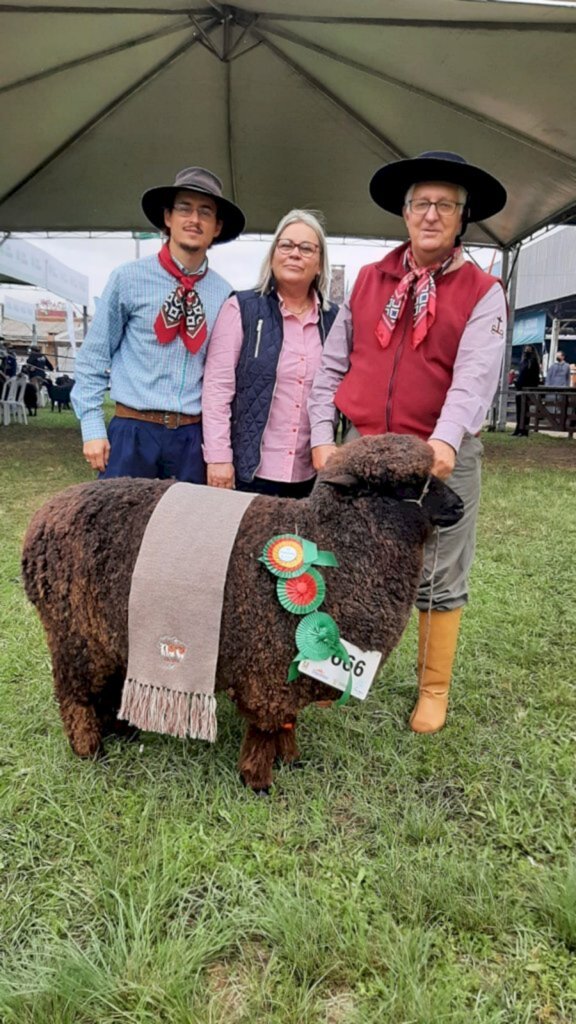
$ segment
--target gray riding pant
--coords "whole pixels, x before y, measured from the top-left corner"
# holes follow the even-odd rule
[[[424,567],[415,607],[426,611],[430,606],[430,597],[432,592],[431,609],[439,611],[450,611],[465,605],[468,601],[468,579],[475,553],[477,520],[480,496],[482,444],[479,438],[466,434],[457,455],[454,471],[445,482],[460,496],[464,504],[464,514],[460,522],[453,526],[435,531],[425,548]],[[346,434],[344,443],[360,436],[356,428],[351,425]]]

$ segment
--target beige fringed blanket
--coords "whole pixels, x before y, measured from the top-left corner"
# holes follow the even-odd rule
[[[118,717],[144,730],[215,741],[217,728],[214,691],[224,587],[229,559],[239,525],[245,511],[256,495],[184,483],[176,483],[166,491],[154,511],[145,532],[132,578],[129,600],[129,652],[127,674]]]

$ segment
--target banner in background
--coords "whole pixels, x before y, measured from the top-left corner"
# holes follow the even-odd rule
[[[546,327],[546,311],[526,314],[516,313],[513,328],[513,346],[529,344],[544,344]]]
[[[36,309],[35,305],[7,296],[2,299],[3,312],[4,318],[31,325],[35,325]]]

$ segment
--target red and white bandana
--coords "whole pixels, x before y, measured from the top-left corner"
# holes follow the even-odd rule
[[[403,312],[411,290],[413,290],[414,302],[412,348],[417,348],[425,338],[435,319],[436,311],[436,289],[435,278],[446,272],[453,261],[461,255],[461,247],[454,248],[446,259],[430,266],[417,266],[411,248],[407,247],[403,259],[407,272],[398,283],[384,310],[376,329],[376,335],[382,348],[387,348]]]
[[[156,336],[160,344],[170,343],[180,336],[186,348],[193,354],[197,353],[207,338],[207,324],[204,308],[195,287],[197,281],[204,277],[208,269],[207,265],[201,274],[186,274],[180,269],[171,256],[167,242],[158,253],[159,262],[165,270],[177,279],[178,284],[164,302],[154,324]]]

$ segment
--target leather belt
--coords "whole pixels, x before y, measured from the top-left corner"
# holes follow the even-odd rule
[[[156,424],[163,426],[169,429],[176,429],[179,427],[193,424],[197,424],[201,422],[201,415],[194,415],[182,413],[156,410],[137,410],[117,402],[115,408],[115,414],[117,417],[134,419]]]

